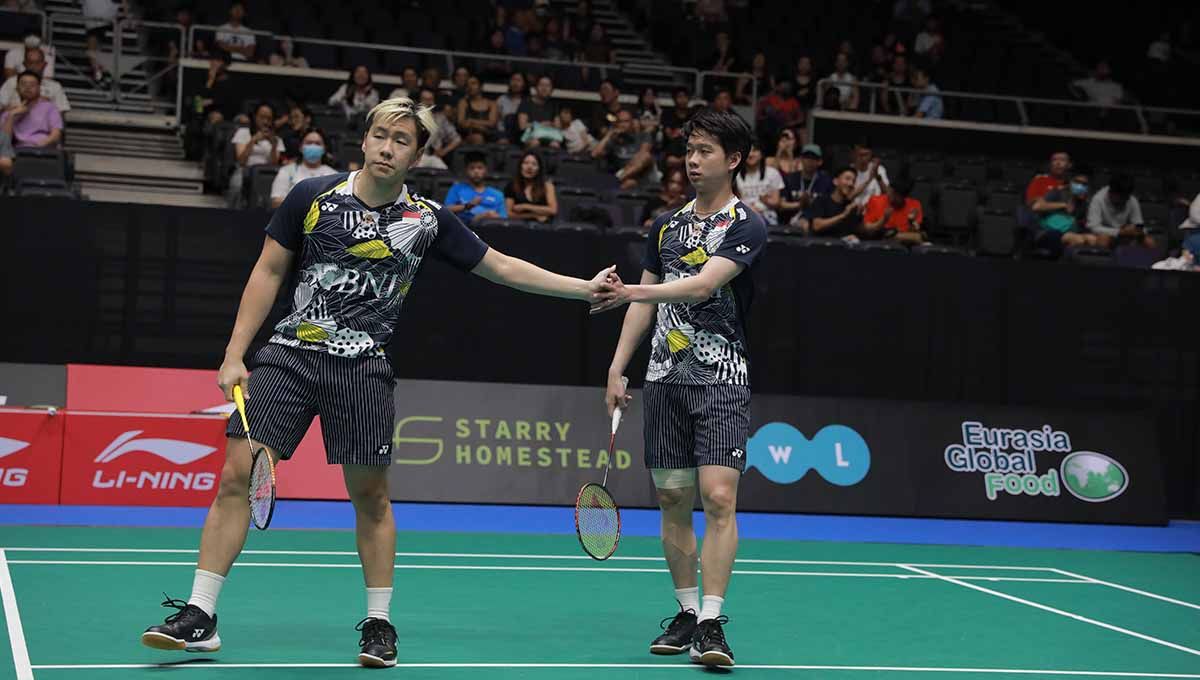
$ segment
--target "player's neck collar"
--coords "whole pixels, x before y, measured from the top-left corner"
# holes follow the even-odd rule
[[[354,192],[355,182],[361,170],[355,170],[350,173],[344,188],[340,193],[344,193],[352,196],[361,202],[367,204]],[[392,205],[408,205],[411,201],[409,191],[407,187],[407,182],[401,186],[401,191],[398,197],[393,201]]]
[[[732,215],[735,215],[735,206],[739,199],[737,195],[733,194],[727,202],[718,210],[701,218],[696,209],[696,204],[699,199],[692,199],[681,211],[686,213],[689,212],[699,219],[706,220],[727,211]]]

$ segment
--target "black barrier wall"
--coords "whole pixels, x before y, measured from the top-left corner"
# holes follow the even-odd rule
[[[1200,330],[1200,275],[1082,267],[1066,264],[944,256],[909,256],[770,245],[750,326],[755,391],[832,397],[973,403],[1148,414],[1162,459],[1171,515],[1199,517],[1197,443]],[[10,232],[0,304],[9,327],[0,337],[0,361],[46,363],[85,362],[210,368],[219,364],[242,287],[262,244],[266,213],[27,199],[2,199],[0,211]],[[601,386],[620,326],[620,313],[590,319],[583,304],[519,294],[430,261],[412,292],[390,352],[402,378]],[[641,240],[577,233],[485,230],[480,234],[495,247],[559,271],[588,276],[607,264],[617,263],[625,280],[637,279]],[[639,386],[646,361],[644,351],[633,361],[632,382]]]

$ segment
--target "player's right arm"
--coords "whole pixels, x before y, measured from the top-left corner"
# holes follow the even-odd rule
[[[290,269],[294,254],[267,235],[261,254],[252,271],[242,295],[235,323],[218,376],[218,382],[227,399],[232,399],[232,385],[240,384],[244,393],[247,389],[248,373],[244,364],[245,353],[269,312]]]
[[[314,178],[297,184],[288,194],[269,222],[262,250],[243,291],[234,326],[218,376],[218,383],[227,400],[232,400],[233,385],[241,385],[243,392],[247,394],[248,373],[244,363],[244,355],[268,314],[291,268],[293,260],[303,241],[304,225],[319,189],[324,187],[329,178]]]
[[[632,398],[626,392],[626,388],[622,379],[634,354],[652,328],[657,311],[657,303],[630,303],[626,312],[620,336],[608,372],[606,396],[605,401],[610,418],[614,409],[618,407],[624,408]],[[643,271],[640,285],[653,285],[659,283],[661,277],[649,271]]]

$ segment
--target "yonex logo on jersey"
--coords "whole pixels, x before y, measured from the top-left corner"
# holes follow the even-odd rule
[[[0,459],[18,452],[29,446],[29,442],[26,442],[10,438],[0,437]]]
[[[320,209],[323,212],[332,212],[337,209],[337,205],[333,203],[327,203],[329,202],[321,204]]]
[[[744,244],[735,247],[736,252],[743,254],[749,253],[751,248]]]

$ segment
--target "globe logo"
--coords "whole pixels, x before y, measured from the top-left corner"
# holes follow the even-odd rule
[[[1067,490],[1078,499],[1094,503],[1108,501],[1120,495],[1129,487],[1129,477],[1127,471],[1119,462],[1103,454],[1089,451],[1078,451],[1070,454],[1064,458],[1060,466],[1062,479]]]

